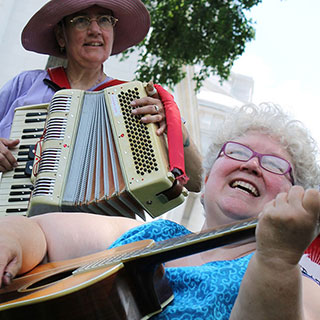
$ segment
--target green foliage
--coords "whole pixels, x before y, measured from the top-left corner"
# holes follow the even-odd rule
[[[263,0],[143,0],[151,15],[152,26],[148,37],[138,46],[139,54],[139,64],[136,77],[144,82],[152,79],[157,83],[164,84],[172,87],[183,79],[185,75],[182,70],[183,65],[197,65],[201,67],[194,77],[197,84],[197,89],[201,86],[201,82],[211,74],[217,74],[222,80],[227,79],[234,61],[244,52],[246,43],[254,38],[255,34],[252,21],[245,16],[245,12]],[[135,48],[131,48],[122,55],[124,60]]]

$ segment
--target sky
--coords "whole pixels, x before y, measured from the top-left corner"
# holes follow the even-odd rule
[[[257,104],[266,101],[271,101],[280,105],[307,126],[318,143],[320,145],[320,54],[320,21],[319,17],[320,7],[320,0],[263,0],[260,4],[252,9],[248,14],[255,22],[256,35],[255,39],[247,44],[245,52],[235,63],[232,71],[252,77],[254,82],[253,102]]]

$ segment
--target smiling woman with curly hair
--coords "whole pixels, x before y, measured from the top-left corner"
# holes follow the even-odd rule
[[[174,300],[166,299],[167,306],[161,313],[154,315],[152,319],[277,320],[316,320],[320,313],[320,283],[306,270],[301,271],[299,262],[305,251],[320,233],[320,197],[318,189],[303,189],[317,184],[319,175],[315,144],[301,124],[292,120],[276,107],[269,105],[256,107],[251,106],[235,110],[219,127],[218,134],[213,137],[213,144],[207,156],[205,186],[202,197],[205,211],[203,230],[258,217],[255,239],[249,239],[177,259],[171,256],[165,264],[165,273],[173,290]],[[185,227],[168,220],[158,219],[148,223],[142,223],[132,219],[76,213],[51,213],[30,218],[18,217],[4,217],[0,219],[0,259],[2,282],[9,286],[13,276],[27,271],[44,261],[54,261],[74,258],[109,248],[113,248],[136,241],[150,239],[157,241],[167,240],[174,246],[176,236],[180,247],[185,239],[179,236],[191,234]],[[153,269],[148,264],[147,271]],[[147,299],[144,304],[149,305]]]

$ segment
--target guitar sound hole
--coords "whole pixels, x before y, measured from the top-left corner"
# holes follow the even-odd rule
[[[67,270],[67,271],[55,274],[40,280],[32,284],[25,289],[28,290],[33,290],[45,287],[46,286],[53,284],[55,282],[62,280],[67,277],[71,276],[74,270]]]

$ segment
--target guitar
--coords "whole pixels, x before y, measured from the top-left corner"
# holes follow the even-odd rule
[[[10,285],[0,289],[0,320],[14,320],[30,318],[47,320],[74,319],[80,320],[99,319],[103,320],[138,319],[147,319],[164,309],[173,299],[172,291],[165,276],[165,272],[162,263],[195,253],[219,247],[237,242],[253,240],[258,219],[249,219],[239,223],[228,225],[222,228],[200,233],[183,236],[159,242],[151,240],[145,240],[103,251],[84,257],[40,265],[29,272],[14,279]]]

